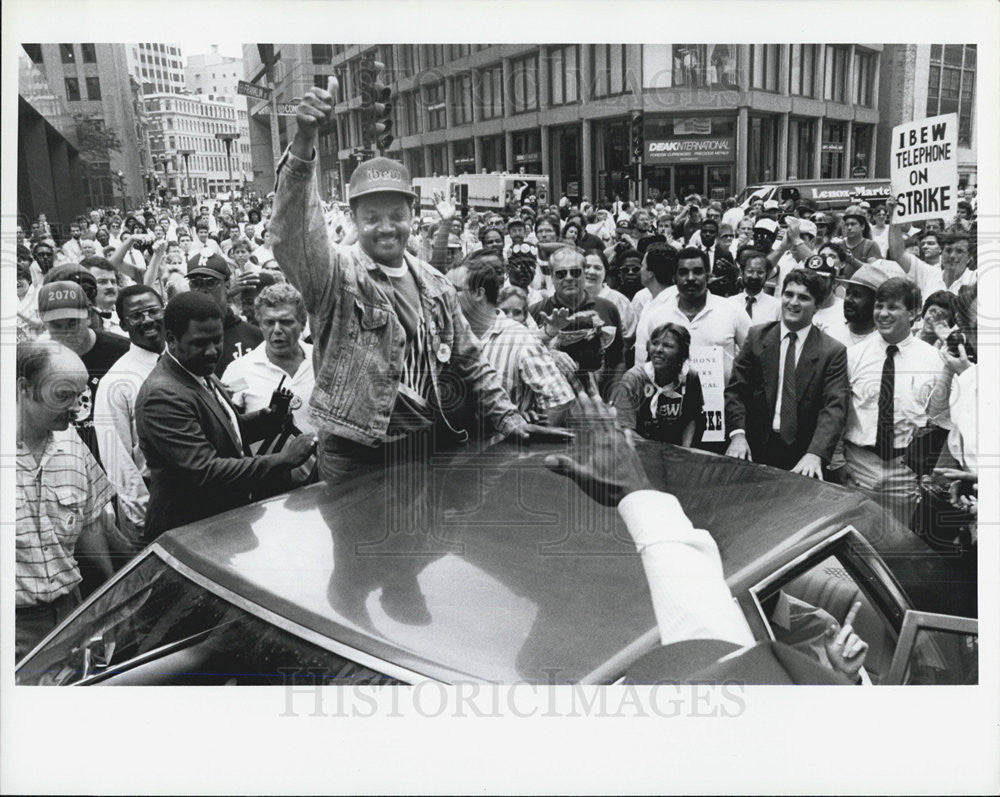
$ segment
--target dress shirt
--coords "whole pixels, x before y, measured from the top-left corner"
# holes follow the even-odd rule
[[[978,271],[966,268],[961,275],[948,286],[947,290],[952,293],[957,295],[960,288],[964,286],[976,284],[978,277]]]
[[[135,527],[143,526],[148,500],[148,490],[145,483],[149,478],[149,471],[139,443],[135,414],[135,400],[141,386],[158,361],[160,354],[140,347],[133,343],[128,351],[114,363],[99,383],[94,400],[94,423],[101,459],[109,478],[119,497],[120,506],[126,519]]]
[[[642,365],[647,359],[648,334],[667,321],[676,323],[690,330],[692,347],[720,346],[724,352],[724,379],[728,381],[737,351],[743,344],[751,323],[744,309],[739,308],[725,298],[709,293],[706,297],[706,304],[692,320],[678,308],[678,297],[675,293],[660,301],[654,301],[647,305],[637,331],[635,351],[635,362]]]
[[[779,367],[776,396],[775,410],[772,421],[772,431],[780,432],[780,424],[782,401],[782,390],[785,367],[785,360],[789,343],[788,335],[791,331],[782,322],[779,324],[780,336]],[[811,324],[794,332],[796,339],[796,347],[794,353],[796,368],[800,359],[803,347],[811,328]]]
[[[742,646],[754,645],[754,639],[745,618],[726,584],[718,547],[709,532],[695,528],[674,496],[654,490],[639,490],[629,494],[619,503],[618,510],[637,548],[645,571],[662,644],[666,645],[692,639],[706,639],[727,641]]]
[[[894,356],[895,374],[893,399],[894,409],[894,448],[899,449],[909,445],[915,431],[926,426],[930,414],[935,414],[930,402],[937,399],[935,387],[945,382],[942,360],[938,351],[920,339],[910,336],[897,344],[899,352]],[[851,397],[845,434],[845,440],[859,446],[868,447],[875,445],[878,425],[878,398],[888,343],[878,333],[848,349],[848,377],[851,388]],[[947,404],[947,390],[942,400]]]
[[[258,411],[270,405],[271,395],[284,377],[284,387],[293,393],[291,411],[296,427],[305,434],[312,434],[317,431],[309,416],[308,408],[315,381],[312,357],[314,347],[300,340],[299,346],[305,356],[295,374],[289,377],[286,371],[270,361],[266,353],[266,342],[261,343],[247,354],[235,360],[228,365],[221,379],[224,385],[233,391],[232,402],[246,412]]]
[[[750,320],[750,325],[754,326],[780,320],[781,312],[781,303],[779,299],[762,291],[754,297],[753,316],[747,316]],[[745,290],[727,299],[742,312],[746,315],[746,302],[748,295]]]

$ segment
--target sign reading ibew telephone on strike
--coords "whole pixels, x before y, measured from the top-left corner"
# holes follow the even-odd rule
[[[957,114],[952,113],[929,118],[893,127],[890,157],[892,193],[897,203],[892,222],[900,224],[933,218],[949,220],[955,216],[959,199],[958,190]]]

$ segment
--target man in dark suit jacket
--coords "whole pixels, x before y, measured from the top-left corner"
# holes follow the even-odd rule
[[[812,319],[823,292],[821,278],[810,270],[796,268],[786,276],[782,292],[781,321],[752,327],[734,365],[731,377],[725,391],[725,417],[730,439],[727,455],[775,466],[811,477],[822,478],[822,464],[828,463],[845,427],[849,395],[846,350],[844,346],[812,325]]]
[[[211,297],[192,291],[176,295],[166,307],[164,318],[167,349],[140,389],[136,402],[136,420],[139,442],[151,474],[150,499],[146,522],[146,541],[151,541],[166,530],[246,504],[260,491],[272,493],[293,487],[292,469],[306,461],[315,449],[315,440],[307,436],[294,437],[280,453],[250,456],[247,444],[261,438],[281,422],[267,411],[242,416],[235,410],[213,372],[223,347],[223,314]]]

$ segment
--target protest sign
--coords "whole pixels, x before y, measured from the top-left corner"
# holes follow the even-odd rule
[[[892,223],[900,224],[933,218],[952,219],[956,213],[958,198],[957,114],[952,113],[928,118],[894,127],[892,132],[890,159],[892,193],[896,201]]]
[[[705,431],[702,438],[703,442],[720,442],[725,440],[724,417],[724,352],[721,346],[706,347],[690,346],[690,366],[699,374],[704,400]]]

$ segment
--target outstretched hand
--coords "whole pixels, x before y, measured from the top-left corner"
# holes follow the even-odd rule
[[[450,222],[455,216],[457,211],[454,205],[449,201],[451,185],[451,181],[449,181],[445,191],[433,191],[433,199],[436,211],[439,215],[442,222],[445,223]]]
[[[602,505],[615,506],[629,493],[650,487],[648,479],[631,440],[623,429],[617,426],[614,408],[606,404],[598,397],[592,397],[581,391],[571,409],[570,428],[576,435],[570,454],[549,455],[545,461],[546,467],[571,479],[589,496]]]
[[[326,90],[316,87],[305,93],[296,110],[296,121],[298,130],[302,131],[310,140],[315,137],[319,129],[328,126],[333,120],[335,97],[339,83],[336,77],[331,76],[328,81]]]

